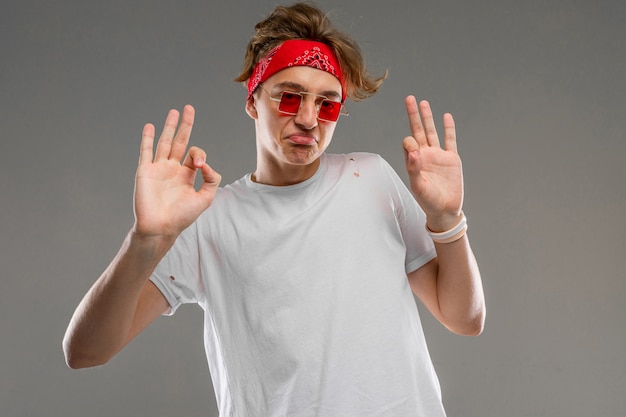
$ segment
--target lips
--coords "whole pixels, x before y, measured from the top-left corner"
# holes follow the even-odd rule
[[[293,134],[288,136],[287,139],[292,142],[299,145],[312,145],[317,143],[317,139],[315,136],[311,135],[304,134],[298,133],[300,134]]]

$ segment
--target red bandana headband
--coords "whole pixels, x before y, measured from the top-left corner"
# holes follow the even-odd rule
[[[346,98],[346,91],[340,67],[339,62],[331,48],[327,45],[321,42],[306,40],[288,40],[271,50],[268,54],[257,63],[248,82],[248,99],[262,82],[266,80],[275,73],[292,66],[307,66],[328,72],[336,77],[342,83],[342,104]]]

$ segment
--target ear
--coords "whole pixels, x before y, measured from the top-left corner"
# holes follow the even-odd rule
[[[246,103],[245,108],[248,115],[253,119],[258,119],[258,113],[256,107],[255,98],[252,94],[250,98],[246,100]]]

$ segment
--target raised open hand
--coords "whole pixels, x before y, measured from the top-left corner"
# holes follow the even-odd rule
[[[405,102],[412,136],[408,136],[403,140],[406,168],[409,175],[411,189],[416,199],[427,215],[429,228],[434,231],[447,230],[458,223],[463,201],[463,179],[461,161],[457,151],[455,124],[452,115],[448,113],[443,116],[444,130],[444,148],[441,147],[430,106],[427,101],[421,101],[418,105],[414,96],[408,96]]]
[[[153,124],[145,124],[143,131],[138,168],[136,173],[134,202],[135,216],[134,232],[144,236],[160,236],[172,238],[177,236],[197,218],[212,202],[222,177],[207,165],[205,152],[197,147],[191,147],[185,156],[194,120],[194,108],[188,104],[184,109],[179,126],[179,111],[169,110],[163,131],[159,139],[155,154],[153,150],[155,131]],[[197,191],[194,186],[195,176],[199,169],[204,181]]]

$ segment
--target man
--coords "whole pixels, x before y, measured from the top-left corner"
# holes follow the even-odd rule
[[[456,148],[455,127],[451,114],[444,115],[444,149],[440,145],[428,103],[408,96],[406,106],[412,135],[403,142],[412,195],[387,163],[375,154],[330,155],[325,153],[347,96],[359,101],[375,93],[383,80],[366,74],[359,48],[350,37],[332,27],[326,16],[310,3],[278,8],[258,25],[248,48],[244,68],[237,80],[247,82],[246,112],[255,121],[257,160],[256,170],[230,185],[219,189],[220,175],[207,165],[205,151],[192,146],[186,155],[195,110],[187,105],[181,114],[171,110],[155,150],[153,125],[144,126],[135,191],[135,223],[117,256],[80,303],[70,323],[63,343],[68,363],[73,369],[105,363],[161,314],[172,314],[182,303],[197,303],[205,310],[205,347],[221,416],[444,416],[439,385],[428,353],[413,295],[417,296],[444,326],[459,334],[476,335],[482,331],[485,311],[480,275],[466,235],[461,164]],[[204,181],[199,190],[194,189],[194,177],[199,170]]]

